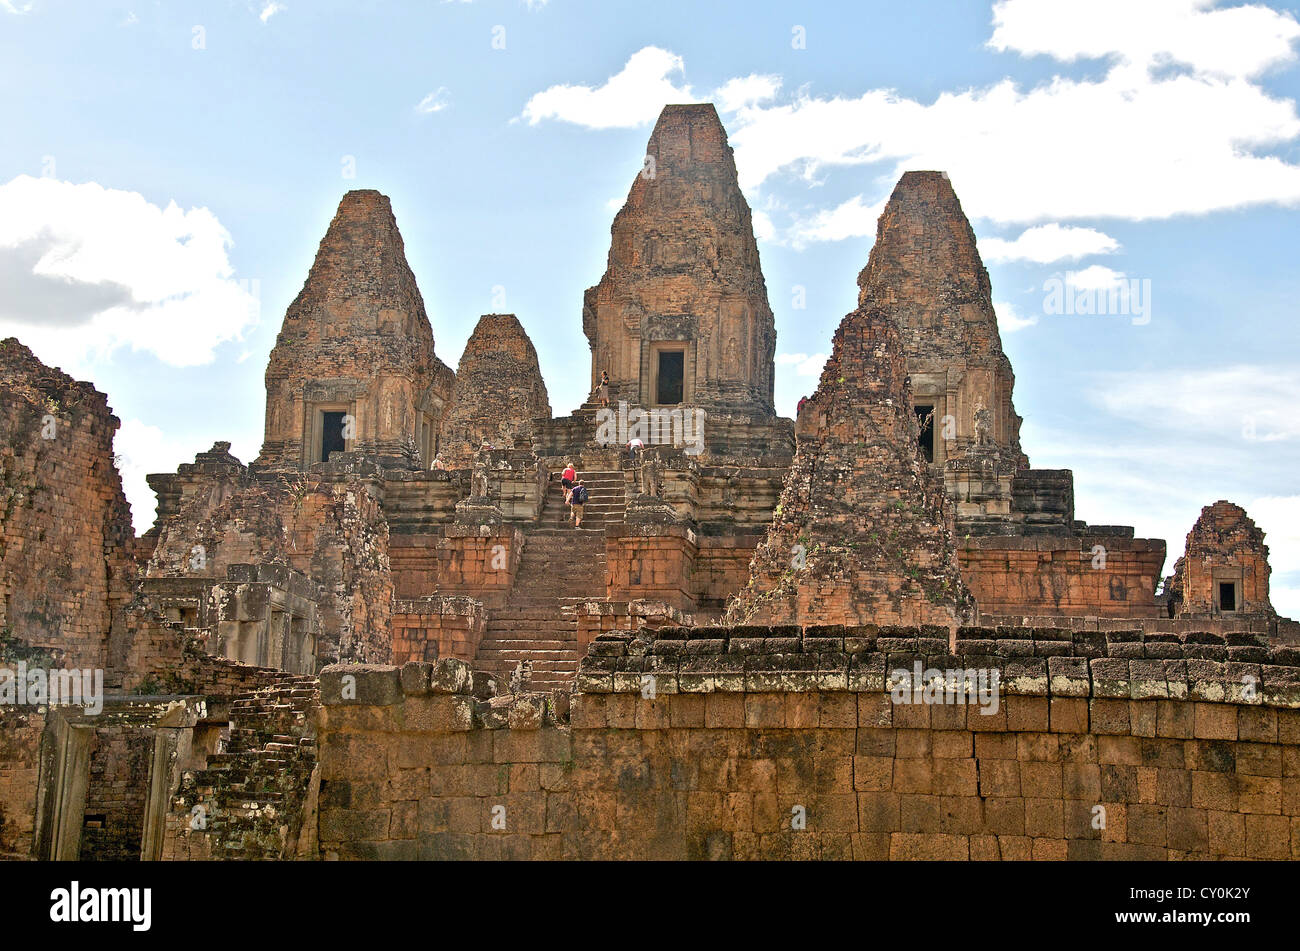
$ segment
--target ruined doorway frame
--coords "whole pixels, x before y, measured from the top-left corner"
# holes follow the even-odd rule
[[[346,416],[351,415],[354,421],[354,438],[347,438],[345,432],[343,438],[343,453],[352,451],[355,441],[357,421],[354,403],[334,402],[320,402],[311,405],[311,430],[306,441],[308,449],[306,464],[309,467],[322,461],[321,457],[323,446],[324,424],[325,414],[341,412]]]
[[[75,861],[79,858],[86,800],[89,792],[90,763],[95,734],[95,726],[72,723],[60,708],[51,707],[45,730],[42,735],[37,785],[37,811],[33,840],[33,853],[39,859],[53,861]]]

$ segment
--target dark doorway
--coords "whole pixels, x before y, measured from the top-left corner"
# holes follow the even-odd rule
[[[916,405],[915,410],[920,428],[919,444],[922,453],[927,462],[934,463],[934,407],[930,405]]]
[[[1220,610],[1226,612],[1234,612],[1237,610],[1236,587],[1234,582],[1219,582],[1219,602]]]
[[[656,398],[657,405],[682,403],[684,384],[684,351],[660,351],[658,355],[657,389]]]
[[[343,452],[345,448],[345,441],[343,433],[345,412],[341,411],[324,411],[322,415],[321,462],[328,462],[331,452]]]

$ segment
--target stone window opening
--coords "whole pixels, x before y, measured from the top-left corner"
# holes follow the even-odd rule
[[[328,462],[331,453],[348,451],[352,442],[349,424],[349,415],[352,411],[351,406],[345,403],[316,404],[311,418],[313,423],[311,431],[308,457],[309,463]]]
[[[1235,582],[1229,581],[1219,581],[1218,586],[1218,605],[1220,612],[1231,613],[1238,611],[1237,587]]]
[[[345,414],[340,411],[323,411],[322,416],[322,441],[320,461],[327,462],[331,453],[345,451],[345,440],[343,435],[344,421]]]
[[[920,429],[919,440],[920,451],[928,463],[933,463],[935,459],[935,452],[934,405],[919,404],[914,407]]]

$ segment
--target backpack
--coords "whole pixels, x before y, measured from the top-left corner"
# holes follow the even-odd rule
[[[584,504],[587,500],[587,491],[585,486],[581,485],[576,485],[572,491],[571,500],[572,504]]]

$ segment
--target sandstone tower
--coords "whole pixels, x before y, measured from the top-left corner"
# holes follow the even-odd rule
[[[600,282],[585,293],[582,324],[592,349],[592,386],[607,369],[614,399],[645,406],[689,404],[714,412],[766,418],[773,416],[775,330],[747,203],[739,188],[732,152],[713,104],[666,105],[647,145],[646,160],[613,224],[608,266]]]
[[[440,421],[453,384],[453,372],[435,355],[433,335],[420,292],[405,257],[403,242],[387,197],[372,189],[347,192],[322,241],[302,291],[288,309],[265,373],[267,396],[264,445],[257,463],[264,468],[306,468],[343,452],[380,459],[386,465],[410,465],[416,458],[426,467],[435,452]]]
[[[922,423],[921,446],[925,457],[939,465],[974,448],[994,452],[1009,470],[1028,466],[1019,444],[1020,419],[1011,400],[1014,378],[1009,360],[1003,352],[992,302],[990,280],[977,251],[975,236],[945,172],[914,171],[903,174],[879,220],[877,240],[858,280],[860,305],[887,307],[898,322],[909,371],[914,404]]]
[[[467,343],[459,364],[451,402],[443,420],[439,456],[449,467],[468,467],[484,441],[497,448],[511,448],[516,440],[531,437],[533,420],[552,414],[535,347],[514,314],[489,314],[481,317]]]
[[[959,577],[951,518],[940,485],[918,452],[918,430],[898,328],[891,310],[883,306],[861,306],[841,321],[817,390],[799,423],[797,452],[767,537],[754,553],[750,582],[730,608],[734,621],[811,624],[936,624],[950,627],[959,621],[968,601]]]
[[[1263,533],[1242,507],[1224,499],[1204,507],[1187,537],[1184,555],[1177,560],[1169,589],[1170,615],[1177,617],[1209,617],[1275,616],[1269,595],[1270,566]]]

